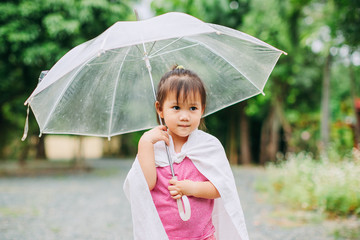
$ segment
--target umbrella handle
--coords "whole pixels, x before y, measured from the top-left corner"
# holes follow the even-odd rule
[[[180,198],[182,199],[177,199],[177,204],[180,217],[183,221],[188,221],[190,219],[191,215],[191,209],[189,201],[187,196],[185,195],[184,195]],[[184,209],[185,207],[185,211]]]
[[[190,203],[187,196],[186,195],[182,195],[181,199],[177,199],[177,204],[180,217],[183,221],[188,221],[190,219],[191,215],[191,210]],[[177,176],[174,176],[173,179],[177,180]]]

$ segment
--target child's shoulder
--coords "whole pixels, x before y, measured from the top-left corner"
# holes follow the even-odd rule
[[[206,141],[206,142],[215,144],[220,145],[222,146],[221,142],[214,136],[209,133],[205,132],[201,130],[196,130],[196,138],[200,141]]]
[[[204,150],[207,152],[215,155],[220,154],[224,154],[225,152],[224,148],[220,141],[214,136],[208,133],[201,130],[196,130],[196,132],[194,132],[195,137],[191,138],[188,145],[189,145],[195,148]]]
[[[198,130],[195,130],[196,135],[199,137],[210,138],[208,139],[216,138],[215,136],[211,135],[212,134],[206,132],[202,130],[196,129]]]

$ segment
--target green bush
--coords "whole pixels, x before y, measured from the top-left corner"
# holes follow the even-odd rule
[[[279,162],[270,164],[266,168],[266,180],[262,184],[262,188],[269,193],[273,200],[285,203],[295,208],[324,211],[332,214],[341,215],[345,215],[352,214],[360,216],[360,162],[349,158],[344,157],[339,160],[324,158],[316,161],[310,153],[300,153],[298,154],[291,154]]]

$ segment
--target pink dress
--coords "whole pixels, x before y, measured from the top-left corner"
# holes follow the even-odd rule
[[[170,240],[197,240],[214,239],[213,237],[215,229],[212,223],[212,213],[214,205],[214,200],[193,197],[189,197],[188,196],[191,208],[191,218],[187,221],[182,221],[179,215],[176,201],[171,196],[168,189],[169,181],[172,177],[169,165],[165,167],[157,167],[157,183],[151,193],[154,203],[166,232]],[[177,176],[178,180],[182,180],[186,179],[194,181],[208,181],[208,179],[199,172],[190,159],[186,157],[183,161],[178,164],[176,163],[173,165],[175,173]]]

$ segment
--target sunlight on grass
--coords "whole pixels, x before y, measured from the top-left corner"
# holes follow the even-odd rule
[[[292,207],[299,209],[324,211],[330,214],[334,214],[338,216],[345,216],[349,214],[360,215],[360,162],[351,160],[347,158],[335,161],[331,160],[317,160],[313,159],[312,155],[307,153],[289,155],[286,159],[274,164],[269,164],[266,168],[266,180],[262,184],[258,184],[258,189],[264,190],[270,194],[274,200],[285,203]]]
[[[273,217],[279,221],[287,221],[292,224],[328,222],[333,235],[337,239],[360,239],[360,160],[358,156],[359,152],[355,150],[352,154],[342,157],[332,154],[328,158],[314,159],[313,155],[309,153],[289,154],[278,162],[270,164],[266,166],[266,175],[256,183],[256,189],[264,193],[270,201],[276,205],[282,205],[284,208],[274,210]]]

